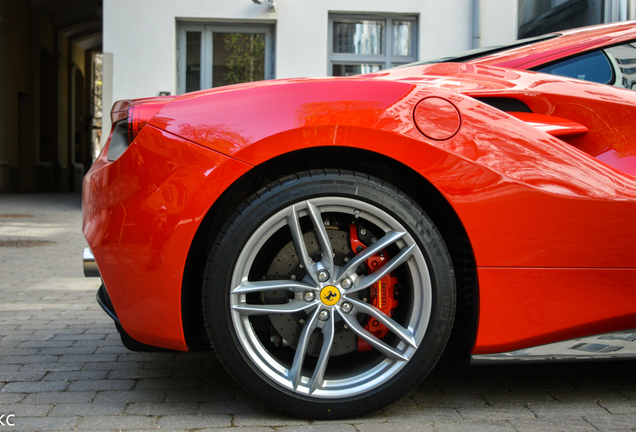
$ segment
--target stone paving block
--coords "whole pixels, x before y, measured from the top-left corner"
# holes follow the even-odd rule
[[[138,379],[143,380],[139,384],[144,381],[148,378],[165,378],[169,377],[172,373],[173,369],[150,369],[132,368],[127,369],[122,369],[112,370],[108,372],[108,379]],[[138,384],[137,388],[140,388]],[[146,388],[152,388],[151,386]]]
[[[628,414],[624,415],[618,415],[604,416],[600,417],[594,416],[584,417],[591,425],[600,430],[614,429],[618,430],[623,429],[636,429],[636,414]]]
[[[224,371],[220,371],[217,369],[215,376],[208,378],[203,379],[203,387],[211,389],[231,388],[235,388],[237,385],[235,381]]]
[[[203,362],[197,360],[191,361],[183,361],[177,362],[173,360],[168,360],[156,359],[158,360],[149,361],[144,364],[144,368],[152,369],[153,368],[161,368],[187,369],[191,370],[195,369],[200,370],[203,368]]]
[[[204,402],[227,401],[233,400],[234,396],[234,389],[222,389],[211,391],[208,389],[172,389],[170,390],[166,390],[166,395],[165,400],[168,402],[184,402],[193,401]]]
[[[18,346],[24,348],[48,348],[52,347],[55,348],[68,347],[72,345],[74,341],[62,341],[44,340],[42,341],[30,341],[24,342]]]
[[[316,424],[353,424],[357,425],[366,424],[385,424],[390,417],[386,415],[383,411],[379,410],[363,416],[353,418],[349,418],[330,420],[314,420],[309,423]],[[399,424],[400,428],[404,425],[409,423],[403,422]],[[392,424],[393,429],[395,429],[396,425]]]
[[[135,415],[153,415],[157,416],[170,415],[185,415],[208,414],[225,414],[226,412],[217,411],[204,413],[199,411],[199,402],[182,402],[176,403],[156,402],[137,402],[128,404],[125,413]]]
[[[109,354],[103,354],[99,355],[95,354],[88,354],[84,355],[65,355],[60,358],[60,362],[69,362],[73,363],[88,362],[94,363],[95,362],[110,362],[117,361],[117,355]]]
[[[145,365],[141,362],[122,362],[120,363],[115,361],[113,362],[89,362],[84,365],[83,370],[103,370],[110,371],[114,370],[133,369],[140,369]]]
[[[3,374],[9,372],[15,372],[19,371],[22,366],[23,365],[17,364],[0,364],[0,373]]]
[[[348,424],[322,424],[319,423],[315,424],[296,426],[289,426],[281,427],[277,428],[277,432],[356,432],[356,428],[352,425]]]
[[[134,391],[102,391],[97,394],[94,401],[95,403],[116,402],[159,402],[163,400],[165,396],[165,391],[161,390],[136,390]]]
[[[36,393],[30,394],[24,398],[23,403],[33,404],[50,403],[87,403],[92,401],[96,396],[96,392],[52,392],[50,393]]]
[[[61,334],[54,336],[53,341],[90,341],[103,339],[107,336],[104,334]]]
[[[600,405],[610,413],[615,414],[636,414],[636,401],[630,400],[631,401],[613,402],[599,402],[599,406]]]
[[[80,347],[70,346],[72,347],[54,348],[42,348],[38,354],[61,355],[69,355],[73,354],[76,355],[80,355],[91,354],[95,352],[97,348],[95,347]]]
[[[7,430],[16,431],[35,431],[58,430],[70,430],[74,429],[78,422],[78,418],[76,417],[55,418],[51,417],[27,417],[23,418],[15,418],[15,426],[10,428],[6,428]]]
[[[600,416],[609,414],[609,412],[597,404],[591,402],[579,403],[564,403],[554,402],[556,403],[536,404],[527,407],[539,418],[560,417],[573,417],[596,416]]]
[[[396,432],[396,425],[392,423],[368,423],[362,424],[356,423],[356,419],[353,419],[356,430],[360,432]],[[408,423],[410,422],[404,422],[399,424],[399,432],[434,432],[435,430],[431,424],[416,422]]]
[[[527,408],[522,406],[508,405],[507,406],[489,407],[463,407],[457,408],[457,411],[464,420],[474,421],[475,420],[483,421],[492,420],[506,420],[524,418],[535,418],[534,414]]]
[[[43,371],[47,372],[56,371],[78,371],[84,367],[84,363],[55,363],[45,364],[36,363],[34,364],[29,364],[23,365],[20,371]]]
[[[0,404],[11,404],[19,402],[26,398],[27,394],[25,393],[1,393],[0,391]]]
[[[126,408],[126,403],[121,402],[113,403],[88,403],[58,404],[53,408],[49,414],[49,416],[60,416],[64,417],[69,416],[82,416],[93,415],[102,416],[123,414]]]
[[[38,381],[42,379],[47,372],[33,371],[22,371],[20,372],[0,372],[0,380],[5,382],[24,381]]]
[[[413,393],[412,397],[416,404],[424,407],[429,406],[452,407],[450,408],[473,406],[485,406],[486,404],[484,397],[488,398],[492,396],[500,397],[501,393],[490,393],[482,397],[482,395],[471,393],[434,394],[428,393]]]
[[[502,385],[506,387],[509,391],[513,392],[542,391],[549,391],[557,389],[569,389],[573,388],[572,384],[565,380],[522,380],[518,381],[502,382]]]
[[[117,346],[123,346],[121,340],[95,340],[91,341],[77,341],[72,345],[75,347],[94,347]]]
[[[464,394],[469,393],[477,394],[492,393],[503,393],[508,392],[508,389],[499,382],[493,382],[449,383],[442,382],[437,384],[437,386],[442,393],[460,393]]]
[[[66,390],[69,386],[69,382],[61,381],[51,381],[47,382],[14,382],[6,384],[1,390],[3,392],[26,393],[47,392],[58,392]]]
[[[136,362],[147,362],[151,363],[158,360],[159,361],[174,360],[176,357],[176,353],[153,353],[137,352],[127,351],[127,352],[118,356],[118,361],[123,362],[133,361]],[[116,336],[119,338],[119,335]]]
[[[12,405],[0,404],[0,414],[6,414],[4,415],[13,414],[18,418],[33,417],[39,417],[46,416],[51,410],[55,405],[50,404],[10,404]]]
[[[140,379],[137,383],[136,388],[141,390],[152,389],[190,389],[201,388],[203,380],[192,378],[188,379],[164,378],[160,378],[156,379]]]
[[[573,432],[596,431],[596,428],[586,421],[580,418],[572,418],[569,417],[565,418],[526,419],[516,419],[510,421],[511,425],[519,432]]]
[[[211,428],[197,429],[196,432],[220,432],[224,431],[233,432],[274,432],[278,429],[267,427],[233,427],[231,428],[221,428],[219,429],[215,428]]]
[[[491,421],[485,422],[472,422],[450,423],[435,423],[434,425],[436,432],[511,432],[515,431],[511,424],[503,421]]]
[[[268,412],[266,413],[239,413],[233,416],[233,424],[239,427],[250,426],[248,427],[259,426],[277,426],[300,425],[309,424],[308,420],[291,417],[283,414],[272,412]]]
[[[213,428],[228,427],[232,426],[232,417],[229,415],[217,414],[219,415],[166,415],[161,417],[157,423],[158,428],[162,429],[169,428],[183,428],[187,429],[204,428]]]
[[[129,351],[125,346],[121,345],[111,345],[107,346],[101,346],[96,349],[95,353],[98,354],[124,354],[129,352]]]
[[[2,359],[2,363],[7,364],[19,364],[40,363],[44,363],[49,364],[58,361],[59,356],[45,355],[35,355],[21,356],[8,356]]]
[[[53,372],[49,372],[44,378],[44,381],[61,381],[66,380],[70,381],[99,380],[103,380],[106,376],[108,372],[106,371],[57,371]]]
[[[12,356],[20,355],[21,356],[28,356],[38,354],[40,350],[40,348],[22,348],[19,347],[15,348],[5,348],[1,351],[3,355]]]
[[[387,421],[392,423],[413,422],[429,423],[438,421],[445,422],[461,421],[462,419],[455,409],[443,407],[421,407],[406,413],[397,414],[387,417]]]
[[[490,393],[482,395],[483,399],[490,405],[494,406],[507,405],[516,405],[525,406],[540,403],[544,403],[555,402],[555,399],[550,392],[542,391],[517,391],[519,392],[497,393]]]
[[[557,401],[567,403],[578,403],[601,402],[606,402],[611,401],[622,402],[626,401],[625,395],[619,390],[609,388],[601,389],[595,388],[597,389],[581,389],[559,390],[551,391],[550,393]]]
[[[208,402],[200,403],[198,411],[199,414],[227,414],[250,413],[258,413],[271,412],[271,408],[264,404],[258,401],[242,401],[232,400],[230,401]],[[174,406],[176,403],[172,403]]]
[[[120,390],[124,391],[129,390],[135,385],[135,381],[131,380],[108,380],[105,379],[101,380],[94,380],[76,381],[72,382],[68,389],[70,391],[95,391]]]
[[[82,417],[78,425],[79,430],[101,430],[105,429],[114,430],[151,429],[156,423],[157,417],[141,416],[121,416],[86,416]]]

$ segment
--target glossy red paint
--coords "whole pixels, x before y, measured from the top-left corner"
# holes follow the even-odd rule
[[[444,99],[436,97],[429,97],[419,102],[415,108],[414,115],[415,124],[418,128],[426,137],[436,140],[446,140],[452,137],[459,130],[461,123],[461,116],[453,104]]]
[[[542,268],[479,268],[478,273],[480,284],[488,285],[491,295],[480,298],[480,322],[474,354],[484,354],[510,351],[562,340],[623,329],[636,329],[636,269],[587,269],[565,268],[560,269]],[[569,306],[575,300],[578,308],[575,312]],[[518,322],[525,322],[521,327]]]
[[[572,121],[553,116],[549,116],[541,114],[521,112],[509,112],[508,114],[532,126],[537,129],[559,138],[564,139],[573,138],[586,133],[590,130],[584,126]]]
[[[186,350],[180,318],[181,277],[187,253],[199,223],[219,195],[245,172],[276,157],[307,148],[357,148],[381,154],[417,172],[443,194],[466,228],[478,267],[480,316],[478,337],[473,353],[495,353],[589,334],[635,328],[636,234],[636,146],[631,138],[636,135],[636,92],[549,75],[469,63],[419,66],[345,79],[298,79],[253,83],[204,91],[177,97],[152,118],[125,154],[113,164],[101,157],[86,177],[84,191],[84,230],[116,309],[126,330],[142,343]],[[521,100],[534,112],[532,116],[504,113],[478,98],[505,97]],[[569,39],[577,48],[554,41],[553,55],[587,47],[585,30]],[[599,40],[626,40],[633,24],[611,26]],[[520,62],[522,51],[499,55],[496,61]],[[447,121],[438,114],[448,110],[449,103],[457,113]],[[440,127],[441,135],[430,132],[433,124]],[[568,132],[559,139],[557,126]]]
[[[99,266],[100,272],[122,326],[135,339],[146,344],[186,351],[181,319],[181,283],[186,257],[196,230],[215,199],[234,181],[251,167],[152,127],[145,127],[127,151],[115,162],[108,162],[105,157],[106,148],[83,180],[83,231]]]

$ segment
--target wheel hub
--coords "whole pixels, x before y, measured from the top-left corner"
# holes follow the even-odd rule
[[[339,301],[341,297],[340,291],[335,286],[329,285],[323,288],[320,293],[320,298],[323,304],[327,306],[332,306],[336,305]]]

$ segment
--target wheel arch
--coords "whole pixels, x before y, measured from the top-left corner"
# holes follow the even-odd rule
[[[211,245],[225,222],[236,208],[256,190],[285,175],[306,170],[328,168],[354,170],[376,177],[397,187],[413,199],[422,207],[437,226],[449,250],[455,271],[458,301],[455,322],[447,350],[460,357],[462,361],[467,361],[476,337],[478,310],[478,288],[474,255],[469,238],[463,225],[451,205],[432,183],[411,168],[387,156],[357,148],[329,146],[303,149],[281,155],[256,166],[231,185],[210,208],[199,227],[189,250],[183,276],[181,309],[185,339],[190,349],[204,349],[210,347],[203,320],[201,293],[204,268]]]

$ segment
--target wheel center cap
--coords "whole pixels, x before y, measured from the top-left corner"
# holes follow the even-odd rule
[[[340,299],[341,295],[339,290],[334,286],[329,285],[323,288],[320,293],[320,298],[323,303],[328,306],[332,306],[336,304]]]

